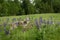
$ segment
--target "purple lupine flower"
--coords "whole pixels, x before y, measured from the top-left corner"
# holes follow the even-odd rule
[[[6,35],[10,34],[10,31],[8,30],[4,30],[4,31]]]
[[[4,32],[6,29],[6,25],[7,25],[4,21],[3,25],[4,27]]]
[[[48,23],[53,24],[53,17],[51,15],[50,20],[50,22]]]
[[[4,30],[5,34],[7,34],[8,36],[9,32],[7,29],[6,31],[6,25],[8,25],[4,22],[3,26],[4,24]]]
[[[44,23],[43,22],[43,20],[41,16],[39,20],[40,24]]]
[[[18,27],[19,23],[18,22],[15,23]]]
[[[50,19],[51,20],[47,20],[46,23],[51,25],[52,23],[53,25],[53,21]]]
[[[35,19],[35,23],[38,30],[40,26],[39,27],[38,19]]]
[[[53,21],[50,21],[49,24],[53,24]]]

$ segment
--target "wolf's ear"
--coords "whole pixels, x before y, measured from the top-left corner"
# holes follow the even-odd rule
[[[31,19],[28,17],[27,16],[26,21],[29,21]]]

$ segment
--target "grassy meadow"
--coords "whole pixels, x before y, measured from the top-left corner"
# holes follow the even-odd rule
[[[60,40],[60,14],[58,13],[58,14],[51,14],[50,12],[49,14],[32,14],[32,15],[22,15],[22,16],[7,16],[7,17],[0,17],[0,40]],[[7,35],[5,34],[4,25],[3,24],[4,22],[6,22],[6,24],[12,23],[14,21],[12,20],[14,18],[15,19],[14,22],[17,22],[19,18],[21,20],[25,19],[26,17],[30,17],[30,24],[32,24],[32,28],[29,29],[27,29],[27,31],[23,32],[23,27],[22,26],[20,26],[15,29],[11,31],[10,31],[10,34]],[[52,20],[54,24],[49,24],[49,23],[47,23],[47,20],[50,20],[50,17],[52,17]],[[40,22],[40,17],[42,17],[43,20],[46,20],[46,23],[43,22],[44,23],[38,24]],[[9,25],[6,25],[6,29],[9,30],[10,27]],[[37,19],[39,21],[35,23],[35,19]],[[7,23],[6,21],[8,21]],[[36,23],[37,23],[37,24]],[[29,25],[28,26],[29,26]],[[30,26],[31,26],[31,25]]]

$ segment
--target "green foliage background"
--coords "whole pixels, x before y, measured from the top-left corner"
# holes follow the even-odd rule
[[[13,15],[11,16],[18,15],[24,15],[31,14],[35,14],[48,13],[60,13],[60,0],[33,0],[35,1],[31,0],[33,1],[32,4],[30,0],[19,0],[21,1],[16,0],[12,1],[13,0],[0,0],[0,16],[9,16]]]

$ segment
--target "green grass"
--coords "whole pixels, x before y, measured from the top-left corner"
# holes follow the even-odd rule
[[[58,20],[59,22],[60,18],[60,14],[52,14],[48,13],[50,14],[38,14],[28,15],[31,19],[33,16],[33,19],[41,17],[43,17],[43,19],[47,19],[51,16],[53,16],[54,20]],[[23,15],[21,16],[12,16],[4,17],[0,17],[0,18],[2,21],[3,22],[7,19],[5,18],[10,18],[10,23],[12,18],[17,18],[21,17],[23,19],[27,17],[27,15]]]
[[[38,29],[37,29],[34,23],[34,27],[33,25],[32,29],[28,29],[28,31],[23,32],[23,28],[22,27],[18,27],[18,28],[13,30],[12,32],[11,30],[11,34],[7,35],[4,33],[3,28],[4,27],[0,27],[0,28],[2,31],[0,33],[0,40],[60,40],[60,25],[57,24],[53,25],[42,25],[39,31]],[[53,16],[53,20],[56,21],[60,21],[60,14],[52,14],[48,13],[50,14],[40,14],[28,15],[31,19],[31,21],[34,21],[35,18],[44,17],[42,18],[48,20],[50,16]],[[17,18],[15,19],[22,17],[20,18],[24,19],[28,16],[27,15],[24,15],[20,16],[14,16],[4,17],[0,17],[1,21],[0,20],[0,24],[4,22],[5,20],[6,22],[6,18],[7,18],[11,19],[9,21],[10,24],[12,22],[12,18]],[[33,20],[32,18],[33,16]],[[17,20],[16,19],[16,21],[17,21]],[[8,29],[8,26],[7,27]]]

